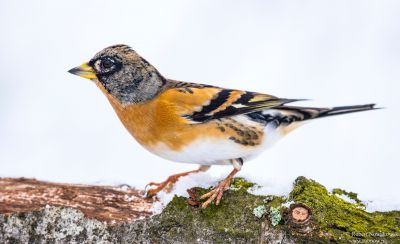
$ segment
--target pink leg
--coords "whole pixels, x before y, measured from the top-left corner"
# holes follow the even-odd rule
[[[207,166],[201,165],[199,169],[181,173],[169,176],[166,180],[160,183],[150,182],[146,187],[147,189],[147,186],[156,186],[156,188],[149,189],[146,193],[146,197],[151,197],[155,195],[162,190],[167,190],[165,191],[170,192],[175,183],[179,180],[180,177],[186,176],[192,173],[204,172],[208,170],[211,166]]]

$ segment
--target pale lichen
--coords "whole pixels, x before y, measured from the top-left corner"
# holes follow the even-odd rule
[[[112,239],[107,229],[107,225],[99,221],[85,218],[82,212],[71,208],[47,207],[41,211],[29,213],[20,213],[9,216],[3,216],[0,220],[0,243],[39,243],[39,240],[46,240],[50,243],[108,243],[113,243]]]
[[[269,218],[270,220],[272,225],[274,226],[278,225],[281,220],[282,220],[282,216],[279,208],[274,207],[270,207],[269,214]]]
[[[264,205],[260,205],[253,209],[253,214],[258,218],[262,218],[266,212],[266,209]]]

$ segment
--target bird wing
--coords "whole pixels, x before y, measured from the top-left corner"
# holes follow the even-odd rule
[[[253,112],[276,107],[292,102],[299,101],[299,99],[289,99],[279,98],[271,95],[239,90],[226,89],[212,86],[193,83],[171,81],[170,87],[160,95],[163,102],[168,102],[170,106],[174,106],[179,115],[185,118],[192,123],[202,123],[210,120],[223,118],[243,114],[247,114]]]

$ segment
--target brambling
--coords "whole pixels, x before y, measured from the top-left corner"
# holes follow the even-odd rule
[[[180,81],[165,78],[147,61],[126,45],[115,45],[104,49],[95,55],[90,61],[70,70],[70,73],[92,80],[106,96],[123,124],[132,136],[147,150],[163,158],[176,162],[196,164],[200,165],[199,169],[170,176],[166,181],[159,183],[149,183],[153,188],[147,191],[149,197],[164,189],[170,189],[179,178],[189,174],[208,170],[213,165],[233,165],[233,171],[213,189],[200,197],[205,200],[202,204],[203,209],[211,203],[219,204],[224,191],[229,187],[231,180],[236,173],[241,170],[243,163],[254,157],[294,129],[311,119],[375,109],[373,104],[326,108],[290,106],[286,104],[298,101],[300,99],[288,99],[260,93],[222,88],[214,86]]]

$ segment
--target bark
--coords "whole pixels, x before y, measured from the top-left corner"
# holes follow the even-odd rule
[[[51,206],[68,207],[76,209],[82,212],[86,217],[108,222],[125,222],[135,220],[142,217],[147,217],[152,215],[151,208],[155,200],[143,198],[144,192],[139,190],[133,189],[128,186],[115,187],[105,186],[92,186],[54,183],[39,181],[33,179],[17,178],[19,179],[5,178],[0,180],[0,213],[30,212],[42,209],[47,205]]]
[[[316,182],[300,176],[295,182],[289,197],[273,196],[256,196],[249,193],[250,189],[258,186],[238,178],[234,179],[230,189],[225,194],[220,206],[211,205],[203,210],[198,207],[199,197],[207,189],[197,188],[190,189],[190,198],[176,197],[166,206],[161,214],[153,215],[151,209],[156,199],[147,199],[143,197],[143,192],[126,186],[119,187],[75,185],[44,182],[28,179],[14,179],[6,178],[0,179],[0,243],[195,243],[295,243],[366,242],[395,243],[400,241],[400,212],[396,211],[381,213],[366,213],[362,206],[362,202],[357,199],[356,203],[349,203],[330,193],[321,185]],[[349,192],[336,189],[341,195]],[[357,194],[349,193],[354,198]]]

